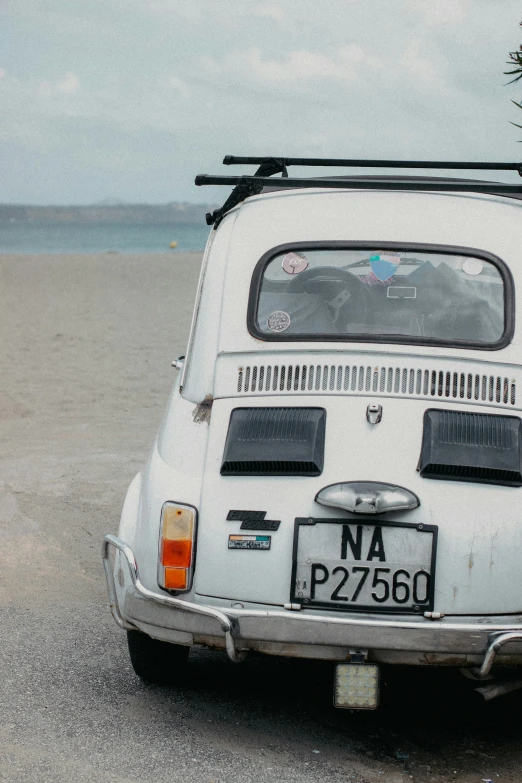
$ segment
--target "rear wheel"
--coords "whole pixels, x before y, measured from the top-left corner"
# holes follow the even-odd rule
[[[190,650],[188,646],[177,645],[154,639],[139,631],[127,631],[128,650],[134,671],[143,681],[156,684],[169,684],[178,681],[184,672]]]

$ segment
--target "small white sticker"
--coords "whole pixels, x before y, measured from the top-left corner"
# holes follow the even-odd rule
[[[465,273],[472,276],[478,275],[482,272],[483,268],[483,263],[480,259],[474,258],[467,258],[464,262],[462,268]]]
[[[292,252],[285,255],[282,260],[282,267],[285,272],[289,274],[296,275],[303,271],[308,267],[309,263],[307,259],[295,253]]]
[[[286,330],[290,325],[290,317],[287,312],[281,311],[276,311],[268,317],[267,323],[268,327],[271,331],[278,332],[282,332]]]

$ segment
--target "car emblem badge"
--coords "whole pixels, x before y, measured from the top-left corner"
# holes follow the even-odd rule
[[[277,531],[281,523],[281,520],[266,520],[266,511],[242,510],[237,510],[231,509],[227,515],[227,521],[241,521],[240,530],[246,530],[269,531]]]

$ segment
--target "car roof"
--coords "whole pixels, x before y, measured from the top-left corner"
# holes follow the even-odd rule
[[[522,200],[522,193],[507,192],[500,192],[496,189],[488,191],[487,185],[489,184],[497,186],[505,183],[494,181],[452,177],[427,177],[410,175],[400,177],[400,181],[422,182],[431,181],[435,183],[446,183],[452,187],[452,192],[454,192],[455,186],[459,183],[463,185],[473,183],[484,185],[484,187],[477,195],[481,193],[495,195],[513,199]],[[375,181],[378,190],[378,184],[384,180],[391,182],[398,179],[396,175],[365,175],[361,176],[345,175],[335,175],[337,176],[319,177],[313,178],[315,184],[309,187],[321,188],[321,180],[339,180],[340,184],[344,181],[357,180],[362,180],[370,182]],[[294,188],[285,188],[281,181],[282,178],[277,180],[278,185],[264,185],[260,195],[277,191],[287,190],[301,191]],[[399,183],[396,189],[401,190]],[[411,188],[414,192],[416,188]]]

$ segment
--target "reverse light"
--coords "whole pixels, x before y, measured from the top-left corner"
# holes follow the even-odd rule
[[[352,709],[377,709],[379,701],[379,673],[378,666],[373,664],[361,664],[341,663],[336,665],[334,688],[334,706],[339,708]]]
[[[161,514],[159,552],[158,582],[160,586],[166,589],[184,591],[189,590],[192,577],[194,554],[194,543],[196,524],[196,511],[193,507],[168,501],[163,506]]]

